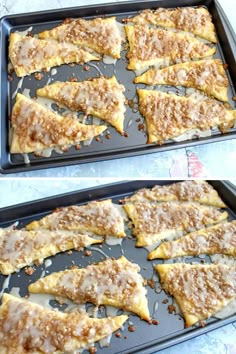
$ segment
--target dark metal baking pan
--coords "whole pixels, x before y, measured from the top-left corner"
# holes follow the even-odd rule
[[[70,17],[84,17],[89,18],[99,16],[116,16],[119,22],[124,18],[134,15],[139,11],[146,8],[186,6],[206,6],[212,15],[219,41],[215,58],[221,58],[223,62],[228,64],[227,74],[229,79],[230,85],[228,93],[231,106],[235,105],[231,98],[235,95],[235,88],[232,84],[236,82],[236,41],[232,34],[231,28],[225,16],[221,15],[222,11],[219,7],[217,0],[162,0],[158,1],[131,1],[123,3],[90,6],[56,10],[36,13],[6,16],[1,19],[1,114],[1,170],[3,174],[85,163],[117,158],[164,151],[207,143],[236,138],[236,128],[232,128],[227,133],[222,135],[217,128],[210,137],[198,138],[181,142],[166,142],[161,146],[154,144],[146,144],[147,139],[146,133],[139,129],[139,124],[145,122],[138,112],[133,112],[131,108],[127,106],[124,128],[129,137],[122,136],[109,126],[110,139],[106,139],[105,134],[99,142],[95,140],[88,146],[84,146],[78,151],[72,146],[68,152],[61,155],[54,152],[50,158],[30,156],[30,164],[25,164],[22,155],[9,155],[8,138],[9,123],[8,118],[15,100],[11,98],[20,80],[13,74],[13,82],[8,82],[7,72],[8,54],[8,41],[10,32],[26,30],[33,25],[32,33],[36,33],[53,27],[64,19]],[[119,82],[125,85],[126,89],[125,95],[130,100],[136,96],[136,88],[146,87],[142,84],[134,85],[133,80],[135,76],[134,72],[126,69],[127,64],[126,51],[123,50],[121,59],[116,62],[116,76]],[[57,68],[57,74],[53,77],[53,81],[67,81],[74,75],[82,80],[100,75],[94,67],[90,67],[89,71],[84,71],[84,66],[76,65],[71,68],[68,64]],[[24,79],[20,92],[25,89],[30,89],[30,94],[33,98],[37,89],[44,86],[49,78],[50,73],[46,73],[40,82],[35,79],[34,74]],[[109,77],[113,74],[114,67],[101,62],[97,65],[102,73]],[[164,87],[165,91],[175,91],[176,88]],[[137,122],[137,118],[142,120]]]
[[[183,319],[179,315],[169,314],[167,310],[167,305],[161,302],[167,297],[164,291],[157,293],[149,287],[147,287],[150,313],[152,315],[156,299],[158,302],[158,309],[153,317],[161,322],[157,325],[150,325],[146,322],[133,315],[129,317],[135,328],[135,332],[131,333],[127,330],[127,323],[120,339],[113,335],[109,348],[98,349],[98,353],[122,354],[135,353],[149,354],[207,332],[236,320],[236,315],[220,320],[213,318],[207,321],[206,327],[193,327],[185,329]],[[164,185],[175,181],[140,181],[132,181],[107,185],[98,188],[88,189],[47,198],[18,205],[0,209],[0,227],[6,227],[19,220],[19,228],[36,219],[40,218],[57,207],[75,204],[80,204],[95,200],[107,198],[112,198],[115,203],[134,192],[135,190],[146,187],[151,187],[157,184]],[[109,256],[117,258],[121,255],[121,245],[109,246],[104,243],[102,249],[95,250],[94,246],[90,257],[85,257],[83,252],[73,251],[70,256],[66,253],[62,253],[50,258],[52,261],[52,266],[47,269],[51,272],[59,271],[71,266],[72,259],[76,265],[86,266],[91,262],[96,262],[104,259],[103,255],[98,251],[102,251]],[[147,252],[144,248],[135,248],[135,239],[126,237],[122,242],[122,248],[125,256],[130,260],[140,265],[142,277],[149,279],[153,274],[153,269],[152,264],[158,263],[158,261],[151,262],[146,260]],[[236,192],[228,188],[226,183],[219,181],[210,181],[228,207],[229,219],[236,219]],[[19,273],[11,275],[9,290],[13,287],[20,287],[20,293],[23,297],[27,292],[27,288],[29,284],[39,278],[45,266],[38,266],[34,274],[30,276],[26,275],[22,269]],[[0,275],[0,290],[6,277]],[[195,257],[187,260],[194,261],[200,262],[200,258]]]

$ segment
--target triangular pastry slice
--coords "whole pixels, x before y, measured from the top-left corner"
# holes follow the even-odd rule
[[[41,263],[45,258],[70,249],[78,249],[97,243],[101,243],[103,240],[94,239],[86,235],[82,235],[75,232],[67,231],[58,231],[40,230],[32,231],[18,230],[0,229],[0,272],[5,275],[12,273],[20,269],[37,261]]]
[[[60,42],[69,42],[78,45],[87,47],[92,49],[99,53],[111,56],[115,58],[120,58],[121,45],[124,37],[121,32],[121,25],[117,22],[115,17],[111,17],[109,18],[96,18],[91,20],[87,20],[80,18],[70,22],[62,24],[50,30],[39,33],[39,38],[48,39],[53,38]]]
[[[160,29],[154,29],[144,25],[136,25],[132,26],[125,26],[125,30],[128,38],[130,49],[127,55],[129,62],[127,68],[131,70],[140,70],[156,64],[164,64],[170,61],[176,62],[176,60],[187,61],[194,58],[198,59],[210,56],[215,53],[215,49],[199,41],[193,37],[184,33],[177,33]]]
[[[105,126],[87,125],[79,123],[77,120],[67,116],[62,116],[50,110],[21,94],[17,94],[16,101],[14,105],[11,117],[11,122],[13,130],[12,135],[12,139],[10,143],[10,153],[28,153],[40,151],[46,148],[69,145],[75,145],[82,141],[93,138],[101,133],[108,128]]]
[[[38,293],[45,293],[68,298],[75,302],[80,303],[92,302],[97,305],[111,305],[136,314],[149,322],[150,317],[146,295],[146,290],[143,285],[144,281],[142,277],[139,273],[140,269],[138,265],[130,262],[123,256],[116,260],[111,258],[97,264],[90,265],[85,268],[81,269],[66,270],[61,272],[55,273],[40,279],[28,287],[29,292]]]
[[[3,294],[2,301],[0,308],[0,352],[9,354],[18,353],[24,354],[31,353],[58,353],[73,352],[79,349],[87,348],[94,345],[95,342],[111,334],[122,326],[128,317],[124,315],[120,316],[104,318],[90,318],[87,314],[67,313],[49,309],[34,303],[32,303],[24,299],[17,298],[8,294]]]
[[[104,77],[96,78],[81,82],[58,82],[37,90],[37,94],[40,96],[51,98],[75,111],[82,111],[87,115],[94,115],[111,124],[121,133],[123,132],[123,126],[125,107],[125,101],[126,99],[123,93],[125,90],[124,86],[118,83],[115,76],[108,79]]]
[[[134,225],[133,233],[137,238],[136,247],[142,247],[152,245],[165,238],[171,236],[179,237],[181,233],[188,233],[194,230],[200,230],[207,226],[209,226],[220,222],[226,219],[228,215],[227,211],[222,213],[217,209],[193,203],[169,202],[154,204],[146,202],[136,202],[138,203],[124,205],[124,208]]]
[[[220,208],[225,208],[226,206],[219,196],[217,192],[208,182],[201,180],[186,180],[186,181],[174,183],[167,185],[156,185],[151,189],[144,188],[139,190],[130,197],[127,198],[123,201],[128,202],[156,202],[179,201],[190,201],[217,207]]]
[[[150,69],[140,76],[136,77],[134,80],[135,83],[144,83],[150,85],[166,85],[177,86],[192,87],[200,90],[209,95],[226,102],[228,101],[227,90],[229,84],[227,76],[224,69],[222,61],[219,59],[213,59],[211,60],[204,60],[182,63],[174,65],[161,69]]]
[[[23,36],[13,32],[10,36],[9,55],[11,62],[18,77],[22,77],[41,70],[44,69],[49,69],[55,66],[59,66],[63,64],[76,63],[81,64],[93,60],[99,60],[100,58],[90,53],[86,50],[78,47],[70,43],[58,43],[57,41],[49,40],[41,40],[37,38],[27,36]]]
[[[177,263],[177,264],[160,264],[153,266],[159,274],[162,286],[167,293],[173,295],[180,308],[186,322],[186,326],[190,326],[201,320],[205,320],[219,311],[229,304],[232,300],[236,298],[236,267],[231,267],[222,264],[212,265],[194,265]]]
[[[222,124],[232,122],[236,117],[236,110],[229,110],[222,104],[216,100],[210,98],[186,97],[149,90],[142,90],[138,90],[139,102],[139,110],[146,120],[148,136],[148,142],[161,144],[166,140],[175,138],[191,130],[205,130],[219,126]]]
[[[182,256],[195,256],[203,254],[222,254],[236,257],[236,220],[228,223],[222,223],[199,231],[191,233],[177,240],[172,241],[168,242],[164,242],[156,249],[149,253],[148,258],[149,259],[161,258],[166,259]]]
[[[110,199],[109,200],[97,201],[92,201],[85,205],[77,206],[73,206],[58,208],[52,213],[37,221],[32,222],[25,227],[28,230],[47,229],[52,230],[65,230],[85,232],[90,232],[102,236],[106,236],[125,237],[124,224],[123,218],[120,212]]]
[[[191,7],[180,7],[175,9],[171,9],[159,8],[153,11],[149,9],[144,10],[139,14],[135,17],[126,19],[127,22],[131,22],[142,25],[147,24],[160,26],[190,32],[211,42],[216,43],[217,41],[214,24],[212,23],[212,19],[210,13],[206,8],[202,7],[195,8]]]

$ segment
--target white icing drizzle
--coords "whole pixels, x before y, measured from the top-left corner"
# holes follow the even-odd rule
[[[105,64],[109,64],[107,65],[111,64],[115,65],[117,60],[117,59],[107,55],[104,55],[102,61],[103,59],[103,63]]]
[[[25,165],[26,164],[30,164],[30,162],[29,155],[25,153],[23,154],[21,154],[24,160]]]
[[[112,336],[112,334],[111,334],[106,337],[100,340],[99,339],[99,344],[100,348],[107,347],[109,347]]]
[[[199,129],[192,129],[187,132],[180,135],[172,139],[174,141],[179,142],[187,140],[190,140],[197,136],[198,137],[200,138],[207,137],[211,136],[211,129],[205,130],[203,131]]]
[[[16,96],[19,90],[20,89],[21,89],[23,84],[24,78],[25,77],[23,77],[19,79],[16,89],[13,93],[12,95],[12,99],[14,99]]]
[[[29,33],[27,32],[31,32],[33,28],[31,25],[30,27],[23,31],[16,31],[16,33],[21,34],[19,35],[25,36]]]
[[[45,276],[47,268],[49,268],[52,264],[52,260],[50,259],[46,259],[44,265],[44,269],[41,274],[40,277],[41,278]]]
[[[57,74],[57,69],[56,68],[52,68],[51,71],[51,75],[53,76]]]
[[[0,292],[0,298],[1,298],[3,293],[4,293],[6,289],[9,289],[9,285],[11,277],[11,275],[8,275],[5,279],[2,285],[2,290]]]
[[[107,236],[105,242],[108,245],[112,246],[116,245],[120,245],[121,247],[123,239],[124,238],[120,238],[109,236]]]
[[[89,62],[86,64],[89,65],[91,67],[95,68],[100,75],[103,76],[104,76],[104,75],[100,69],[96,64],[91,64],[93,63]]]
[[[104,258],[110,258],[110,256],[109,256],[104,252],[100,249],[96,247],[88,246],[90,247],[87,247],[89,250],[98,252],[99,253],[103,255],[104,256],[106,257]]]
[[[153,309],[152,316],[153,317],[157,311],[159,307],[159,304],[157,299],[154,303]]]

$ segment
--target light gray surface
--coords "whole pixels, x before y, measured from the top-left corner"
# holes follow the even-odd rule
[[[100,185],[115,182],[114,179],[98,179],[86,179],[74,180],[68,179],[50,179],[36,179],[0,180],[0,208],[6,206],[46,197],[52,195]],[[201,354],[236,354],[236,323],[233,323],[196,338],[159,352],[159,354]],[[236,180],[234,182],[236,185]]]
[[[228,178],[236,176],[236,164],[234,163],[236,159],[236,139],[233,140],[193,147],[162,153],[157,153],[141,156],[87,164],[83,165],[78,165],[17,174],[10,176],[29,176],[33,177],[42,176],[46,177],[54,176],[58,177],[63,176],[94,177],[141,177],[163,177],[184,178],[188,177],[209,178]],[[20,13],[34,11],[39,11],[56,8],[94,4],[98,4],[110,2],[120,2],[118,1],[94,0],[90,1],[82,0],[68,0],[70,1],[56,0],[47,1],[35,0],[30,2],[22,0],[0,0],[0,17],[6,14]],[[220,0],[221,4],[230,20],[234,30],[236,29],[235,6],[235,0]]]

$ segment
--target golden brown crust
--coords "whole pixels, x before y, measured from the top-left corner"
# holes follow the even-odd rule
[[[201,7],[197,8],[187,7],[183,7],[179,8],[173,9],[158,8],[157,10],[153,11],[149,9],[143,11],[139,14],[133,18],[128,18],[126,22],[132,22],[138,24],[148,24],[162,26],[168,28],[172,28],[184,31],[192,32],[192,33],[213,43],[217,43],[215,28],[212,22],[211,16],[209,12],[206,8]]]
[[[134,225],[133,235],[137,236],[137,241],[136,246],[141,247],[152,245],[165,238],[171,236],[179,236],[180,232],[188,233],[194,230],[200,230],[207,226],[215,224],[224,220],[228,217],[227,211],[222,213],[218,210],[214,208],[208,207],[193,203],[188,203],[170,202],[154,204],[145,202],[136,202],[138,203],[124,205],[124,208]]]
[[[60,231],[38,230],[34,231],[16,230],[0,229],[0,272],[5,275],[10,274],[26,266],[36,262],[36,261],[41,263],[45,258],[70,249],[79,249],[89,245],[102,242],[104,240],[98,240],[75,232],[65,231]]]
[[[167,293],[173,295],[177,302],[185,319],[187,326],[190,326],[201,320],[207,319],[214,314],[219,311],[236,298],[236,267],[230,267],[222,264],[214,265],[200,265],[180,264],[166,264],[153,266],[159,274],[162,285]]]
[[[101,54],[109,55],[115,58],[120,58],[120,54],[122,41],[122,37],[120,29],[115,17],[108,18],[96,18],[91,20],[87,20],[80,18],[70,22],[71,23],[62,24],[56,27],[51,30],[39,33],[39,38],[52,38],[57,40],[60,42],[70,42],[74,44],[88,47],[92,49]]]
[[[158,185],[154,186],[151,190],[145,188],[139,190],[130,197],[125,199],[125,202],[157,202],[180,201],[190,201],[217,207],[220,208],[226,208],[226,206],[219,196],[217,192],[210,184],[205,181],[201,180],[188,180],[182,182],[174,183],[167,185]]]
[[[224,69],[223,64],[220,59],[214,59],[210,60],[204,60],[182,63],[174,65],[161,69],[150,69],[142,75],[135,78],[134,83],[144,83],[150,85],[158,84],[159,85],[166,85],[179,86],[192,87],[200,90],[213,97],[226,102],[228,101],[227,90],[229,84],[227,76]]]
[[[130,262],[123,256],[117,260],[111,259],[99,263],[87,266],[86,268],[80,269],[68,270],[52,274],[35,282],[28,287],[29,291],[35,293],[48,293],[56,296],[65,297],[78,303],[82,303],[91,302],[97,305],[111,305],[127,311],[131,311],[135,313],[143,319],[149,321],[150,317],[146,295],[146,290],[143,285],[143,278],[139,273],[140,269],[138,265]]]
[[[12,112],[11,121],[13,130],[12,139],[10,146],[10,153],[29,153],[39,151],[46,148],[68,145],[75,145],[84,140],[90,139],[97,135],[101,134],[108,127],[104,126],[88,125],[80,124],[77,120],[67,116],[63,117],[49,110],[32,100],[20,94],[17,94],[16,101]]]
[[[169,242],[164,242],[156,249],[149,253],[148,258],[149,259],[161,258],[165,259],[182,256],[196,256],[202,254],[223,254],[232,256],[236,257],[236,221],[231,221],[233,222],[225,223],[214,226],[195,232],[189,234],[177,240]]]
[[[54,230],[65,230],[85,232],[91,232],[101,236],[106,236],[125,237],[124,225],[124,221],[120,213],[110,199],[109,200],[95,201],[89,203],[85,205],[77,206],[71,206],[57,209],[51,214],[44,217],[38,221],[34,221],[27,225],[25,229],[29,230],[45,229]]]
[[[94,115],[111,124],[121,133],[123,133],[123,126],[125,107],[125,97],[123,93],[125,90],[124,86],[119,84],[114,76],[108,79],[104,77],[96,78],[81,82],[58,82],[37,90],[37,95],[51,98],[75,111],[83,111],[86,115],[90,114]]]
[[[80,348],[91,346],[97,341],[111,334],[122,326],[129,316],[120,316],[104,318],[90,318],[87,314],[69,313],[63,313],[59,311],[51,310],[22,299],[14,297],[8,294],[3,294],[0,310],[0,352],[10,354],[19,353],[23,354],[30,353],[53,353],[57,354],[67,352],[72,352]]]
[[[159,64],[169,61],[177,62],[175,60],[188,61],[194,58],[202,58],[213,55],[215,52],[215,48],[213,48],[184,33],[176,33],[160,29],[154,29],[144,25],[136,25],[132,26],[125,26],[125,30],[129,41],[130,50],[127,56],[129,59],[128,69],[133,70],[138,70],[143,69],[152,65]]]
[[[169,94],[161,92],[148,90],[142,90],[138,90],[139,102],[139,109],[141,113],[146,119],[149,143],[157,143],[161,144],[163,141],[177,137],[193,129],[205,130],[214,127],[218,126],[224,123],[230,122],[236,118],[236,110],[227,110],[224,105],[213,99],[207,98],[203,98],[181,97],[173,94]]]
[[[48,69],[52,67],[70,63],[77,63],[81,64],[93,60],[99,60],[100,58],[93,55],[84,49],[69,43],[60,43],[50,40],[41,40],[37,38],[20,35],[16,33],[12,33],[10,36],[9,51],[9,56],[17,76],[20,77],[25,76],[37,71],[41,71],[43,69]]]

